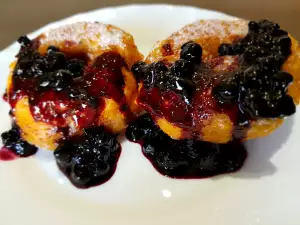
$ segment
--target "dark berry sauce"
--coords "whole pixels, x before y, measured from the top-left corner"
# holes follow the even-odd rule
[[[190,140],[173,140],[159,129],[153,122],[148,114],[146,114],[135,121],[127,128],[126,135],[129,140],[141,144],[143,153],[157,170],[160,174],[174,178],[202,178],[209,177],[221,174],[234,172],[238,170],[242,167],[247,156],[246,150],[243,144],[238,141],[231,142],[227,144],[215,144],[206,142]]]
[[[280,29],[279,25],[266,20],[249,22],[249,33],[243,38],[238,39],[232,44],[222,44],[219,48],[219,54],[217,58],[202,62],[202,49],[200,45],[192,41],[181,46],[180,59],[171,64],[167,64],[161,61],[147,64],[140,62],[133,66],[132,71],[137,79],[144,83],[137,102],[153,116],[157,118],[163,117],[173,124],[183,129],[182,138],[192,138],[202,136],[199,132],[204,122],[217,113],[224,113],[228,115],[233,125],[232,139],[243,139],[251,122],[261,118],[281,118],[295,113],[295,105],[291,96],[287,95],[287,88],[294,78],[289,74],[281,70],[282,65],[291,53],[291,41],[286,32]],[[223,61],[230,56],[233,63],[225,66]],[[223,70],[217,70],[218,65],[223,65]]]
[[[144,83],[138,101],[149,113],[132,122],[126,130],[126,135],[129,140],[141,144],[143,153],[161,174],[174,178],[203,178],[238,171],[243,165],[247,157],[247,152],[241,140],[245,137],[245,133],[251,121],[261,118],[274,118],[287,116],[295,113],[295,106],[292,99],[287,93],[288,85],[294,80],[291,75],[281,70],[282,65],[290,54],[291,41],[287,34],[277,24],[265,20],[257,22],[250,21],[247,36],[230,44],[222,44],[219,48],[220,56],[208,62],[202,62],[202,49],[200,45],[192,41],[184,44],[181,49],[180,58],[173,65],[157,62],[147,65],[140,61],[131,68],[137,80]],[[77,188],[87,188],[104,183],[112,177],[116,170],[121,151],[121,146],[116,139],[116,135],[111,134],[97,124],[97,119],[105,106],[104,97],[114,99],[120,106],[120,110],[125,113],[127,118],[132,118],[123,90],[125,86],[122,69],[129,70],[123,58],[115,52],[105,52],[91,63],[85,52],[71,52],[51,46],[45,54],[40,54],[38,39],[32,41],[25,36],[18,39],[21,49],[17,56],[18,60],[14,69],[10,89],[3,97],[12,107],[11,113],[13,118],[16,102],[27,95],[33,119],[55,125],[65,135],[54,152],[57,164],[60,169]],[[201,126],[201,122],[217,112],[226,113],[234,125],[232,141],[226,144],[217,144],[193,140],[199,133],[193,132],[194,126]],[[36,153],[38,149],[22,139],[19,127],[13,125],[12,129],[1,135],[4,146],[0,152],[0,160],[10,160],[20,157],[27,157]],[[149,114],[164,118],[187,131],[192,130],[192,134],[189,139],[173,140],[154,123]],[[235,62],[224,71],[215,71],[214,68],[222,63],[229,54]],[[163,45],[163,55],[168,56],[174,54],[170,43]],[[76,126],[81,130],[73,130]]]
[[[55,158],[58,166],[62,172],[66,175],[73,185],[79,188],[87,188],[104,183],[112,177],[116,169],[118,160],[121,152],[121,147],[117,140],[115,135],[111,135],[104,131],[103,127],[94,127],[83,130],[83,135],[70,137],[70,138],[61,142],[59,146],[54,152]]]
[[[39,150],[36,147],[23,140],[20,133],[20,129],[15,125],[13,125],[13,126],[10,130],[5,132],[1,134],[2,141],[5,148],[2,149],[2,157],[8,156],[7,157],[13,158],[13,154],[20,157],[28,157],[33,155]],[[9,150],[12,154],[7,154],[7,150]]]
[[[37,121],[42,121],[57,127],[59,132],[62,132],[66,138],[83,129],[93,126],[97,126],[99,116],[105,107],[105,103],[102,97],[115,100],[119,104],[127,118],[133,117],[127,104],[123,89],[125,85],[122,70],[122,68],[128,70],[127,65],[122,57],[116,52],[106,52],[99,56],[91,62],[85,52],[65,50],[54,46],[50,46],[44,55],[39,52],[38,40],[31,41],[26,37],[21,37],[19,41],[21,48],[17,56],[17,62],[12,75],[12,84],[5,98],[14,110],[17,101],[27,95],[32,116]]]
[[[0,161],[10,161],[14,160],[18,158],[18,156],[10,150],[4,147],[1,149],[0,150]]]

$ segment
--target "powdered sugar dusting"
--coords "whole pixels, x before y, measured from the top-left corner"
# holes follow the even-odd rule
[[[201,20],[188,25],[187,25],[177,32],[173,33],[169,39],[174,40],[174,46],[182,45],[182,43],[190,40],[209,37],[213,36],[217,36],[221,39],[223,39],[230,35],[245,36],[248,31],[248,21],[244,20],[227,20],[229,21],[221,20]]]
[[[179,54],[180,48],[185,42],[191,41],[202,40],[203,47],[203,51],[206,58],[210,59],[214,56],[206,52],[205,45],[205,40],[213,41],[218,38],[220,43],[226,43],[231,41],[236,37],[244,37],[248,32],[248,20],[235,19],[237,20],[200,20],[193,23],[185,26],[176,32],[173,33],[170,37],[165,40],[161,41],[157,43],[153,50],[147,58],[150,62],[159,60],[164,57],[161,52],[160,48],[163,43],[169,42],[173,43],[172,49],[175,54],[175,56]]]
[[[107,46],[116,45],[120,47],[124,49],[125,45],[123,41],[123,37],[127,34],[120,29],[111,25],[108,25],[97,22],[94,23],[82,22],[72,24],[63,26],[56,29],[53,29],[45,33],[45,38],[41,39],[41,44],[45,44],[53,42],[70,41],[78,44],[83,41],[87,41],[92,43],[88,45],[90,51],[100,50],[98,48],[105,49],[109,47]]]

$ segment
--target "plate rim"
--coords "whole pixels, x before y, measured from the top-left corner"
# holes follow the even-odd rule
[[[119,10],[131,8],[141,8],[152,7],[173,8],[182,8],[192,10],[203,10],[209,13],[215,13],[219,15],[233,19],[238,18],[230,14],[222,12],[217,10],[199,7],[190,5],[178,4],[156,3],[150,4],[152,3],[140,3],[136,4],[135,3],[131,4],[122,4],[120,5],[103,7],[86,11],[82,11],[74,14],[70,16],[64,17],[60,19],[47,23],[26,34],[23,35],[33,36],[43,30],[51,29],[52,28],[61,26],[61,23],[72,23],[71,20],[84,15],[89,14],[95,13],[100,11]],[[15,41],[13,42],[2,49],[0,49],[0,56],[11,48],[15,46],[17,42]]]

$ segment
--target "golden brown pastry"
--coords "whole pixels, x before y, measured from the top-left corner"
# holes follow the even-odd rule
[[[245,140],[264,136],[269,134],[282,124],[285,117],[293,114],[300,99],[300,49],[297,41],[275,23],[265,20],[258,21],[234,20],[230,21],[214,20],[201,20],[184,27],[156,45],[146,59],[146,63],[139,62],[132,69],[135,75],[140,81],[138,102],[152,117],[158,126],[167,134],[174,139],[195,139],[217,143],[225,143],[233,139],[241,139]]]
[[[137,48],[131,35],[114,26],[100,23],[93,23],[79,22],[74,24],[66,25],[49,31],[32,40],[25,37],[20,37],[21,48],[16,61],[11,66],[11,73],[8,79],[6,98],[12,109],[12,115],[16,124],[20,129],[23,139],[37,147],[54,150],[57,146],[58,141],[81,132],[83,128],[102,125],[112,133],[117,133],[123,130],[129,121],[133,119],[140,111],[139,107],[134,103],[137,95],[137,84],[130,70],[131,66],[142,57]]]

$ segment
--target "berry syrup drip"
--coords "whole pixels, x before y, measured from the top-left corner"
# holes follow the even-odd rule
[[[87,188],[104,183],[112,177],[117,167],[117,163],[121,152],[121,147],[116,138],[116,136],[106,133],[102,127],[94,127],[92,128],[84,129],[83,135],[70,137],[70,138],[61,142],[59,146],[55,151],[54,154],[57,164],[60,169],[68,178],[72,184],[79,188]]]
[[[14,159],[18,157],[28,157],[34,155],[38,150],[36,147],[30,144],[22,139],[20,133],[20,129],[14,124],[10,130],[5,132],[1,134],[2,141],[4,145],[4,147],[0,152],[0,160],[10,160]]]
[[[149,115],[144,115],[135,121],[127,128],[126,135],[129,140],[141,144],[143,153],[157,170],[160,174],[174,178],[202,178],[214,176],[220,174],[235,172],[242,167],[247,156],[246,150],[244,146],[241,142],[236,141],[225,144],[215,144],[206,142],[190,140],[173,140],[162,131],[154,124]]]
[[[1,149],[0,150],[0,161],[10,161],[14,160],[18,158],[19,157],[10,150],[4,147]]]
[[[242,139],[245,135],[251,121],[261,118],[279,118],[291,115],[295,112],[295,105],[292,98],[287,93],[287,89],[293,78],[290,74],[281,70],[282,65],[291,53],[291,42],[287,32],[280,29],[279,25],[266,20],[249,22],[249,31],[246,36],[232,44],[222,44],[219,48],[219,57],[207,62],[202,62],[202,49],[200,45],[192,41],[182,45],[179,60],[175,61],[173,65],[167,65],[161,61],[147,65],[140,61],[131,68],[137,80],[142,81],[143,85],[138,101],[150,114],[159,117],[164,117],[169,121],[181,128],[198,132],[203,120],[218,112],[227,114],[235,126],[232,132],[233,139]],[[223,71],[217,71],[213,68],[224,63],[225,57],[231,57],[234,63]]]
[[[58,127],[66,136],[73,135],[77,130],[97,125],[99,116],[105,107],[105,103],[102,97],[114,100],[119,103],[125,114],[132,115],[127,106],[126,99],[123,93],[125,84],[121,68],[128,69],[126,64],[122,57],[117,53],[113,52],[108,52],[104,53],[91,62],[85,52],[69,52],[60,51],[57,47],[50,46],[46,54],[42,55],[38,50],[37,40],[31,41],[26,37],[22,37],[18,40],[21,45],[21,49],[17,56],[18,59],[12,77],[12,84],[6,98],[14,110],[16,103],[23,97],[27,95],[32,116],[37,121],[42,121]]]

